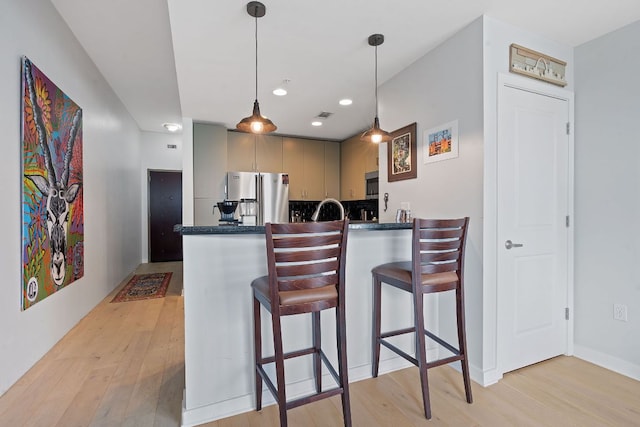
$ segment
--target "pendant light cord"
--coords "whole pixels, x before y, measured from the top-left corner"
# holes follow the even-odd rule
[[[376,113],[376,117],[378,117],[378,90],[377,86],[378,76],[377,61],[378,63],[377,56],[377,51],[378,47],[376,44],[375,49],[375,93]]]
[[[255,11],[255,65],[255,89],[256,87],[255,94],[255,98],[257,102],[258,96],[257,97],[258,92],[258,26],[257,22],[258,20],[257,13],[258,7],[256,4]]]

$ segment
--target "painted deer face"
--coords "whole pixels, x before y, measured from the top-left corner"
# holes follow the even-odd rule
[[[26,175],[33,182],[42,194],[47,198],[46,202],[47,212],[47,234],[49,241],[51,256],[50,271],[53,282],[59,287],[63,284],[66,273],[66,252],[67,230],[69,210],[69,206],[75,199],[80,188],[80,184],[73,184],[67,188],[61,183],[56,183],[55,186],[50,186],[48,181],[40,175]]]

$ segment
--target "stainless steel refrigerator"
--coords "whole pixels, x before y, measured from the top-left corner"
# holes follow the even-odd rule
[[[232,172],[228,172],[226,186],[226,200],[238,200],[240,209],[238,213],[240,217],[241,225],[263,225],[268,222],[275,223],[289,223],[289,176],[285,173]]]

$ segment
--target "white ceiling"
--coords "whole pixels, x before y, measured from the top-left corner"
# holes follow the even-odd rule
[[[280,134],[333,139],[344,139],[370,126],[374,115],[374,49],[367,44],[368,36],[377,32],[385,35],[385,43],[378,48],[378,79],[380,85],[482,14],[522,28],[568,46],[576,46],[640,19],[640,2],[636,0],[530,0],[321,0],[314,3],[307,0],[262,0],[267,9],[266,16],[258,19],[259,99],[262,113],[274,121]],[[246,13],[246,0],[51,0],[55,6],[142,130],[161,132],[163,122],[181,122],[183,116],[202,122],[220,123],[232,129],[241,118],[250,115],[255,95],[255,20]],[[334,113],[320,128],[311,127],[310,122],[322,111]],[[285,79],[289,79],[287,97],[277,97],[270,92]],[[349,97],[355,101],[350,107],[338,106],[338,99]]]

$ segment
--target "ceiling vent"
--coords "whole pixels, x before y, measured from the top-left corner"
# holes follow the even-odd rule
[[[328,112],[322,111],[324,112],[321,112],[315,117],[325,119],[330,117],[334,113]]]

